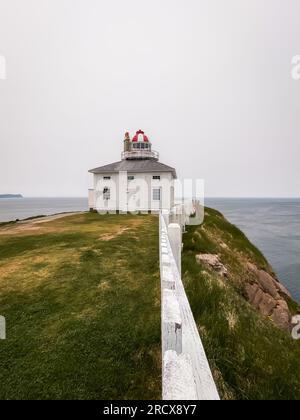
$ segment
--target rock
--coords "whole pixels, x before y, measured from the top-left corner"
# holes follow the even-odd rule
[[[281,283],[277,281],[277,284],[276,284],[279,289],[280,293],[281,292],[292,299],[292,295],[291,294],[286,287],[281,284]]]
[[[264,317],[265,316],[269,316],[273,313],[272,312],[276,306],[276,301],[269,295],[265,293],[263,293],[263,297],[260,303],[258,308]]]
[[[258,271],[258,269],[253,263],[249,262],[248,261],[247,265],[250,270],[256,272]]]
[[[196,260],[198,264],[204,264],[209,266],[221,276],[223,277],[227,277],[228,273],[228,271],[226,267],[221,263],[218,255],[212,254],[197,254],[196,256]]]
[[[264,295],[264,292],[258,287],[258,289],[256,295],[254,297],[252,304],[258,309],[260,304],[263,299]]]
[[[289,292],[275,279],[268,273],[266,271],[258,269],[254,264],[248,263],[248,267],[255,275],[255,279],[257,283],[249,283],[245,285],[245,289],[248,300],[252,305],[255,308],[264,316],[270,316],[274,323],[280,328],[286,331],[291,331],[291,314],[287,303],[279,293],[290,296]]]
[[[290,314],[289,312],[285,301],[279,301],[278,305],[274,310],[271,316],[271,318],[278,327],[287,331],[290,331]]]
[[[277,303],[279,307],[288,312],[289,312],[289,310],[287,302],[284,300],[282,299],[277,302]]]
[[[253,303],[255,297],[259,288],[257,284],[253,284],[247,283],[245,287],[247,298],[247,300],[251,303]]]
[[[257,275],[258,273],[258,281],[259,283],[262,287],[265,292],[269,294],[275,299],[280,299],[280,296],[278,292],[277,283],[271,276],[271,275],[266,272],[262,270],[258,270]]]
[[[263,291],[257,284],[247,284],[246,287],[246,293],[249,301],[254,307],[260,311],[262,315],[267,316],[271,315],[271,314],[273,310],[277,305],[277,301],[272,297],[268,294]]]
[[[268,273],[266,271],[258,269],[254,264],[250,263],[247,263],[248,267],[256,276],[258,282],[261,287],[264,291],[265,292],[271,295],[274,299],[279,300],[280,296],[278,292],[278,291],[282,289],[280,287],[285,290],[284,286],[283,286]]]

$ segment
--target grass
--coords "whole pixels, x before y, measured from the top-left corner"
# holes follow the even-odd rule
[[[198,226],[189,226],[184,237],[184,249],[182,259],[182,270],[185,287],[221,397],[225,399],[240,399],[251,400],[300,399],[300,342],[294,340],[286,333],[278,329],[271,321],[260,316],[246,301],[243,294],[243,285],[248,274],[245,268],[245,262],[249,261],[272,273],[272,269],[262,254],[245,236],[241,231],[231,224],[217,211],[206,208],[204,225]],[[229,270],[229,278],[225,281],[204,266],[196,263],[195,254],[200,253],[216,253]],[[298,305],[293,302],[294,312],[300,311]]]
[[[160,304],[158,254],[158,221],[156,216],[102,215],[86,213],[39,224],[35,231],[27,227],[13,235],[8,232],[0,236],[0,312],[7,320],[7,339],[0,342],[0,399],[153,399],[161,397]]]
[[[5,225],[0,233],[0,314],[7,318],[7,340],[0,342],[0,399],[161,399],[160,304],[158,253],[158,219],[152,215],[110,215],[100,216],[96,213],[87,213],[57,219],[50,222]],[[300,399],[300,343],[291,339],[289,335],[275,327],[271,320],[262,317],[245,301],[243,287],[249,273],[245,268],[247,260],[272,273],[272,269],[260,251],[250,243],[244,234],[224,219],[220,212],[206,208],[205,222],[200,226],[189,226],[184,237],[184,249],[182,257],[182,270],[185,287],[221,397],[227,399]],[[196,263],[195,255],[200,252],[217,254],[229,270],[229,277],[224,281],[205,266]],[[292,300],[288,303],[293,313],[299,313],[299,306]]]

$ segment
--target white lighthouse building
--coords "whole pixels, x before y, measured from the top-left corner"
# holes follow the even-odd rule
[[[129,133],[125,133],[124,146],[120,161],[96,168],[88,171],[93,174],[94,182],[94,188],[89,191],[89,207],[100,212],[118,211],[123,212],[141,212],[158,211],[162,209],[170,210],[174,203],[174,181],[176,178],[176,173],[175,169],[160,162],[158,153],[152,149],[152,145],[148,138],[143,131],[139,130],[131,140]]]

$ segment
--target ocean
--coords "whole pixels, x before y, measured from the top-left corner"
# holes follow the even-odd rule
[[[281,282],[289,289],[295,299],[300,303],[300,199],[229,199],[206,199],[205,204],[220,211],[232,223],[238,226],[257,247],[261,250],[272,266]]]
[[[228,220],[239,227],[258,248],[262,251],[273,267],[282,283],[289,289],[296,300],[300,303],[300,199],[225,199],[206,199],[205,204],[222,212]],[[0,222],[26,218],[39,215],[48,215],[61,212],[82,211],[88,210],[88,203],[87,198],[25,198],[23,199],[0,199]]]
[[[49,215],[63,212],[82,211],[88,211],[88,198],[19,198],[17,199],[0,199],[0,222],[5,222],[19,219],[19,220],[34,216],[43,215]]]

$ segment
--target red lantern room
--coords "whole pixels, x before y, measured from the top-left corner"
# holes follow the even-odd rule
[[[149,142],[149,139],[148,138],[142,130],[138,130],[140,131],[137,131],[135,136],[133,137],[132,142]]]
[[[153,159],[158,160],[159,157],[157,152],[152,151],[152,146],[149,140],[148,136],[145,135],[144,131],[138,130],[134,136],[131,141],[128,131],[125,135],[124,144],[124,151],[122,154],[122,159],[130,160],[133,159]]]

